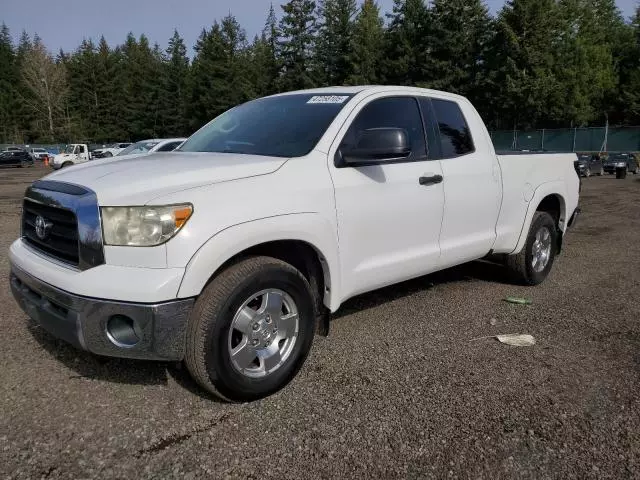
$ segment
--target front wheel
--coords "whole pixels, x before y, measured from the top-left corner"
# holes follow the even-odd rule
[[[527,285],[537,285],[544,281],[551,270],[555,258],[558,232],[554,219],[546,212],[535,212],[525,244],[520,253],[507,257],[507,265],[517,282]]]
[[[299,271],[285,262],[269,257],[252,257],[234,264],[214,279],[205,289],[197,301],[190,318],[187,333],[185,363],[192,376],[207,391],[227,401],[251,401],[270,395],[285,386],[296,374],[304,362],[312,345],[315,324],[313,296],[309,284]]]
[[[591,172],[590,168],[587,168],[586,172],[585,173],[585,177],[587,177],[587,178],[591,176]]]

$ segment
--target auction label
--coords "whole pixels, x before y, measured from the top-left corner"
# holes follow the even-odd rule
[[[341,104],[345,102],[349,97],[347,96],[314,96],[308,100],[307,104]]]

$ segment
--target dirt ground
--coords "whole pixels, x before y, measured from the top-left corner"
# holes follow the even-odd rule
[[[566,239],[565,248],[546,283],[534,288],[512,286],[500,268],[477,262],[349,300],[333,318],[329,338],[317,337],[310,357],[297,378],[281,392],[262,401],[241,405],[222,404],[210,398],[192,382],[182,365],[101,358],[72,349],[34,326],[16,305],[9,291],[7,249],[19,233],[21,196],[27,184],[47,172],[43,168],[0,170],[0,477],[7,478],[302,478],[613,478],[640,478],[640,177],[631,175],[625,180],[595,177],[583,180],[582,217]],[[530,333],[539,343],[531,348],[509,347],[491,339],[469,340],[499,333]],[[534,302],[529,307],[504,303],[505,296],[525,296]]]

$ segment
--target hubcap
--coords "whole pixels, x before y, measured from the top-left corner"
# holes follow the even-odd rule
[[[297,307],[293,300],[286,292],[276,289],[267,289],[259,292],[245,301],[234,316],[229,333],[228,343],[229,353],[233,367],[243,375],[254,378],[267,376],[275,371],[285,363],[293,350],[298,336],[299,318]]]
[[[534,271],[539,272],[543,271],[546,267],[549,261],[551,253],[551,234],[549,228],[543,225],[536,233],[535,240],[532,246],[532,257],[531,264]]]

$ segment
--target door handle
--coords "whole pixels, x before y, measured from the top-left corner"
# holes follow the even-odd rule
[[[443,176],[441,175],[435,175],[431,176],[423,176],[419,177],[419,184],[425,186],[427,186],[441,183],[443,180]]]

